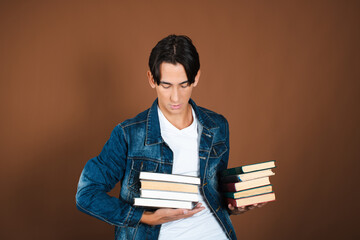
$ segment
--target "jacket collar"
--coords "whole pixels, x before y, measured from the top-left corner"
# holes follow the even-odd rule
[[[161,136],[160,126],[159,122],[158,113],[158,99],[156,99],[152,105],[148,112],[147,118],[146,131],[145,145],[149,145],[158,144],[164,142]],[[202,127],[210,131],[210,129],[218,128],[219,127],[209,116],[203,109],[198,107],[192,99],[190,99],[189,102],[193,108],[196,115]]]

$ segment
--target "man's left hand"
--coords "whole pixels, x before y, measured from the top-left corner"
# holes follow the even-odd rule
[[[246,212],[250,210],[255,208],[259,208],[265,205],[266,203],[266,202],[264,203],[254,204],[252,205],[237,207],[232,206],[229,202],[228,207],[230,211],[230,214],[238,215]]]

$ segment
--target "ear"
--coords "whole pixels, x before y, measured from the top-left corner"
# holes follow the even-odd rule
[[[156,86],[156,82],[155,84],[153,76],[151,72],[152,71],[147,71],[147,76],[149,83],[152,88],[155,88]]]
[[[201,73],[201,70],[199,69],[196,76],[195,77],[194,81],[193,86],[196,87],[199,81]]]

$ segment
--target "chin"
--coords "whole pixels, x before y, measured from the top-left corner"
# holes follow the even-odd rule
[[[183,111],[183,107],[176,109],[172,109],[174,108],[171,107],[167,108],[168,111],[174,113],[179,113]]]

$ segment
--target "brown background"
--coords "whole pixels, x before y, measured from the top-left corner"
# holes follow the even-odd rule
[[[190,35],[200,52],[202,76],[192,98],[199,104],[226,115],[230,123],[231,147],[229,167],[273,159],[277,160],[276,176],[271,179],[279,200],[262,208],[232,218],[239,239],[354,239],[359,237],[358,222],[359,125],[359,41],[360,5],[358,1],[68,1],[0,1],[0,52],[1,160],[0,170],[1,204],[0,239],[113,239],[113,227],[77,211],[74,200],[79,175],[86,161],[99,153],[115,125],[149,107],[156,95],[148,85],[146,75],[148,55],[157,41],[171,33]]]

